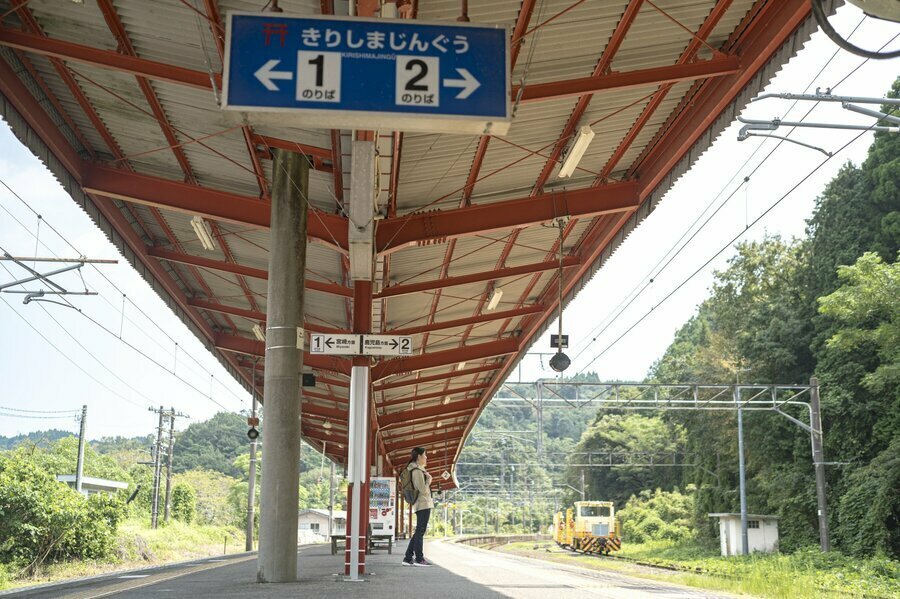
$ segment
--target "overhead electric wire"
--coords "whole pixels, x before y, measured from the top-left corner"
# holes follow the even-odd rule
[[[126,402],[143,409],[147,407],[137,403],[130,399],[123,396],[98,379],[90,373],[83,367],[72,359],[67,353],[62,350],[42,333],[38,329],[16,310],[1,296],[0,300],[17,316],[24,322],[61,355],[73,365],[95,382],[108,391],[114,396]]]
[[[201,369],[203,375],[208,375],[215,381],[215,375],[211,372],[195,357],[181,346],[152,318],[132,300],[108,277],[97,266],[92,264],[94,269],[109,285],[123,296],[134,308],[160,331]],[[67,302],[81,314],[136,351],[197,391],[195,386],[163,366],[159,362],[120,337],[79,309]],[[165,350],[165,348],[154,339],[135,322],[121,311],[107,298],[101,294],[103,298],[122,318],[126,318],[151,340]],[[0,183],[29,210],[37,216],[41,216],[27,201],[7,184],[1,177]],[[63,241],[76,252],[80,254],[77,248],[51,224],[41,217],[42,221]],[[7,213],[13,216],[14,220],[33,236],[33,232],[18,219],[4,206],[0,205]],[[243,399],[226,386],[220,383],[222,387],[242,404],[246,404]],[[224,409],[228,410],[209,395],[197,390],[203,395]],[[56,254],[43,242],[39,242],[52,253]]]
[[[0,406],[0,409],[18,412],[38,414],[63,414],[76,415],[80,413],[80,410],[31,410],[19,408],[14,408],[6,406]]]
[[[610,349],[648,317],[661,305],[671,297],[698,274],[704,270],[709,264],[730,247],[751,228],[761,220],[805,182],[823,166],[871,130],[874,124],[867,129],[862,131],[847,142],[831,155],[827,157],[817,165],[755,219],[744,229],[737,234],[726,244],[711,256],[699,267],[660,300],[643,315],[597,354],[592,359],[578,374],[582,373]]]
[[[587,337],[592,339],[574,356],[573,361],[582,355],[598,337],[604,333],[616,320],[667,267],[710,221],[734,196],[741,188],[745,188],[750,179],[781,145],[783,140],[778,141],[775,146],[715,210],[693,233],[683,245],[678,246],[706,213],[716,202],[721,195],[733,182],[763,146],[766,143],[764,139],[754,150],[734,174],[673,245],[660,258],[654,266],[635,286],[597,327],[595,327]],[[841,52],[839,47],[813,77],[803,93],[809,90],[818,78],[837,56]],[[829,89],[834,89],[840,85],[866,63],[868,59],[857,66]],[[858,30],[867,17],[864,15],[851,32],[850,37]],[[804,121],[818,105],[817,101],[799,121]],[[799,101],[795,99],[786,112],[785,117],[795,108]],[[881,47],[884,48],[899,36],[895,35]],[[786,135],[790,135],[797,127],[793,127]],[[674,255],[668,255],[678,247]]]
[[[585,352],[596,339],[606,331],[620,314],[630,306],[633,302],[681,251],[686,247],[699,231],[699,228],[683,246],[677,247],[740,174],[767,141],[763,140],[753,151],[711,201],[707,204],[681,236],[660,258],[657,262],[608,315],[584,339],[592,339],[585,343],[584,347],[572,358],[573,362]],[[809,90],[818,78],[838,55],[841,49],[837,49],[812,78],[803,93]],[[748,188],[744,185],[739,185],[716,210],[711,217],[724,207],[741,187]],[[851,38],[866,19],[865,14],[850,33]],[[675,248],[678,247],[675,255],[667,261],[665,266],[658,268]],[[795,100],[785,113],[785,117],[795,108],[800,100]],[[863,65],[859,65],[833,87],[836,87]],[[709,220],[709,219],[700,226],[701,230]],[[776,149],[782,143],[778,142]],[[793,127],[791,133],[797,128]],[[805,119],[809,112],[801,120]],[[770,157],[771,153],[763,161]]]

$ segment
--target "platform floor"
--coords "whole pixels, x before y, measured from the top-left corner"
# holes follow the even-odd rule
[[[256,560],[253,554],[202,560],[190,563],[106,576],[3,595],[16,598],[41,597],[80,599],[107,597],[142,599],[165,597],[183,597],[191,599],[268,598],[294,597],[311,598],[358,598],[373,599],[412,596],[434,599],[450,598],[479,599],[503,598],[528,599],[598,598],[621,599],[651,598],[655,599],[708,598],[727,596],[609,572],[599,572],[475,549],[449,542],[426,542],[426,556],[436,564],[430,568],[405,567],[400,562],[405,544],[392,555],[379,551],[367,557],[368,569],[373,574],[365,576],[365,582],[345,582],[338,573],[344,555],[331,556],[329,545],[302,546],[299,551],[300,582],[284,584],[259,584],[255,582]]]

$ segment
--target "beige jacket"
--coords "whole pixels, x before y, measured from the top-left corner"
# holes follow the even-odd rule
[[[411,477],[414,487],[419,493],[418,498],[413,507],[414,512],[425,509],[431,509],[435,506],[431,494],[430,485],[433,477],[423,469],[415,462],[408,463],[408,468],[411,472]]]

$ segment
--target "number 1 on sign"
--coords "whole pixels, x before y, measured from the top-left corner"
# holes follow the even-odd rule
[[[299,101],[318,102],[340,102],[341,80],[341,54],[336,52],[320,52],[298,51],[296,99]]]

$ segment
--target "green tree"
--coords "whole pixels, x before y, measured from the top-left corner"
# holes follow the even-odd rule
[[[207,421],[192,423],[176,438],[174,470],[179,473],[200,469],[214,471],[232,477],[240,476],[234,465],[234,459],[245,452],[248,441],[246,436],[247,426],[245,416],[221,411]]]
[[[585,475],[586,499],[610,501],[622,506],[628,498],[646,489],[661,485],[669,487],[676,485],[681,479],[680,474],[673,468],[656,468],[644,465],[633,466],[599,467],[609,459],[621,464],[630,462],[647,463],[654,459],[658,462],[666,460],[677,460],[683,441],[680,425],[668,423],[658,416],[647,416],[634,413],[616,414],[601,410],[591,427],[584,432],[580,441],[568,459],[567,479],[570,486],[580,489],[580,478],[583,470]],[[593,467],[582,465],[592,462],[599,466]],[[570,492],[572,500],[578,494]]]
[[[175,475],[175,484],[183,484],[192,487],[196,494],[196,522],[200,524],[227,525],[235,525],[241,521],[241,513],[235,510],[233,505],[229,500],[232,489],[237,483],[236,479],[211,470],[193,470]]]

